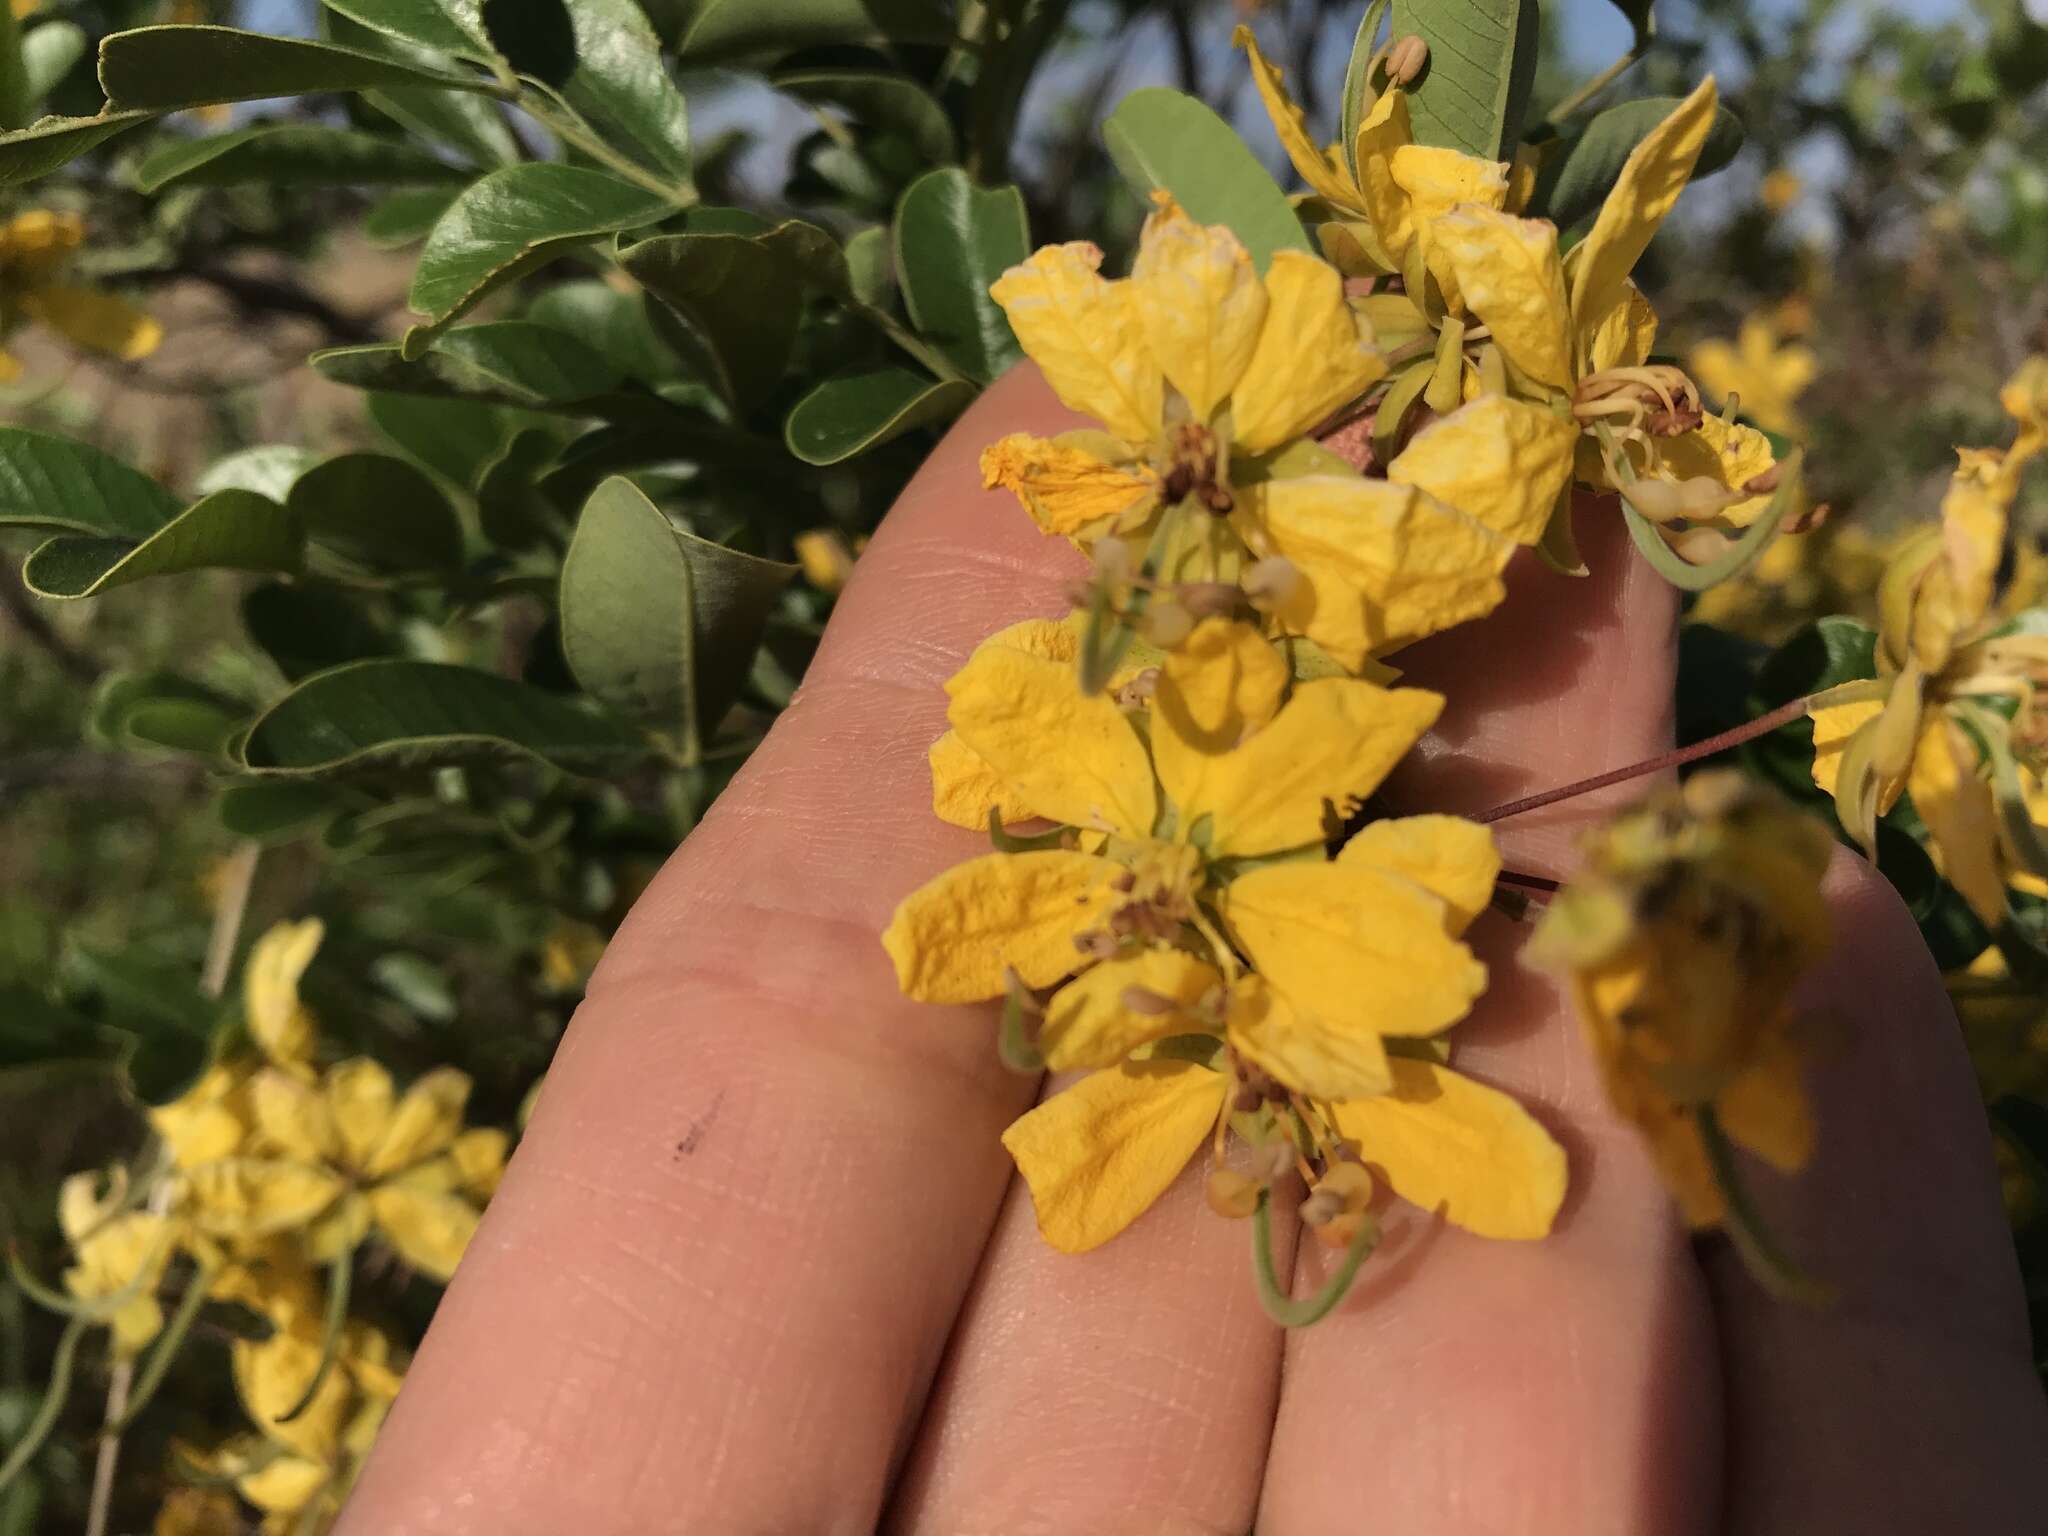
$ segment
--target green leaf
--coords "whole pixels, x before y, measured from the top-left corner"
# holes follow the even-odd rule
[[[1758,696],[1771,708],[1849,681],[1876,678],[1876,631],[1864,624],[1847,616],[1829,615],[1799,629],[1773,652],[1759,669],[1756,686]]]
[[[858,455],[917,428],[951,420],[975,398],[975,385],[962,381],[938,381],[907,368],[886,366],[841,374],[818,384],[793,408],[785,424],[785,442],[793,455],[813,465],[831,465]]]
[[[303,564],[305,536],[294,516],[274,501],[249,491],[229,488],[203,497],[141,543],[98,537],[61,536],[40,546],[24,564],[23,579],[31,589],[48,598],[83,598],[150,577],[210,568],[295,573]]]
[[[287,840],[310,830],[313,825],[338,812],[341,806],[325,787],[315,782],[288,780],[262,781],[231,784],[222,790],[214,808],[222,826],[234,835],[268,843]]]
[[[371,620],[354,597],[343,589],[321,581],[261,584],[244,595],[241,609],[243,625],[251,640],[271,658],[288,682],[349,662],[396,653],[398,647],[392,637]]]
[[[881,225],[874,225],[858,231],[847,240],[843,250],[843,258],[848,272],[848,292],[853,301],[867,308],[882,311],[890,309],[896,283],[889,229]]]
[[[1595,114],[1581,133],[1551,151],[1545,160],[1527,211],[1530,216],[1549,218],[1562,230],[1569,230],[1596,214],[1636,146],[1681,103],[1677,97],[1652,97],[1629,102]],[[1724,107],[1719,107],[1693,174],[1696,181],[1726,166],[1741,149],[1744,137],[1741,123]]]
[[[287,444],[261,444],[244,449],[216,461],[202,473],[195,485],[196,492],[201,495],[231,489],[248,491],[280,503],[284,502],[298,476],[318,461],[318,456],[309,450]]]
[[[13,983],[0,983],[0,1082],[9,1082],[18,1073],[42,1067],[109,1061],[115,1053],[116,1042],[109,1039],[91,1019],[29,987]]]
[[[1201,102],[1178,91],[1150,86],[1128,94],[1104,124],[1104,140],[1119,171],[1142,201],[1156,188],[1168,190],[1197,223],[1228,225],[1247,249],[1262,274],[1276,250],[1314,251],[1287,197],[1231,126]]]
[[[340,454],[308,469],[294,482],[287,504],[315,545],[341,555],[353,564],[374,572],[450,571],[460,564],[463,551],[462,527],[456,512],[438,487],[422,471],[403,459],[367,451]]]
[[[432,230],[421,253],[408,298],[412,308],[430,319],[408,333],[403,346],[408,357],[418,356],[438,332],[497,287],[598,238],[657,222],[675,211],[674,203],[604,172],[556,164],[536,163],[508,167],[483,177],[460,194]]]
[[[1353,175],[1357,174],[1355,147],[1357,132],[1369,107],[1368,98],[1372,90],[1368,67],[1385,27],[1388,0],[1370,0],[1355,33],[1340,94],[1340,148]]]
[[[596,349],[623,376],[650,382],[674,378],[678,372],[678,361],[650,324],[644,293],[623,292],[600,279],[552,284],[527,307],[526,316],[532,322],[568,334]]]
[[[420,767],[480,759],[532,757],[573,772],[604,770],[645,753],[637,735],[552,693],[467,667],[388,658],[354,663],[311,676],[254,721],[240,749],[243,766],[261,775],[319,775],[390,766]]]
[[[691,65],[741,56],[780,56],[806,49],[842,44],[889,42],[940,44],[951,41],[955,29],[945,7],[933,0],[695,0],[683,25],[677,51]]]
[[[479,19],[477,0],[322,0],[329,10],[375,32],[424,49],[488,63],[493,54]]]
[[[1538,49],[1540,22],[1536,0],[1393,0],[1393,35],[1418,34],[1428,46],[1428,61],[1422,74],[1408,87],[1411,119],[1416,143],[1453,148],[1489,161],[1503,159],[1505,149],[1519,139]]]
[[[630,481],[616,476],[601,484],[586,503],[562,567],[559,607],[564,651],[579,684],[614,712],[683,745],[686,757],[712,733],[742,687],[779,594],[797,567],[758,559],[682,532]]]
[[[138,190],[149,194],[174,184],[218,186],[252,184],[284,186],[379,185],[468,180],[471,173],[401,139],[315,124],[287,124],[251,127],[206,137],[165,143],[145,157],[134,173]]]
[[[113,33],[101,40],[98,75],[110,110],[174,111],[202,105],[318,93],[425,85],[451,89],[492,90],[495,84],[483,78],[440,72],[338,44],[202,25],[164,25]]]
[[[67,75],[87,51],[88,38],[81,28],[69,21],[51,20],[33,26],[22,34],[20,44],[30,99],[38,100],[47,95]]]
[[[458,486],[471,486],[480,467],[499,452],[511,430],[512,415],[498,406],[460,399],[431,399],[412,394],[372,391],[366,398],[366,409],[373,423],[394,443],[414,459]]]
[[[791,358],[801,307],[794,264],[760,238],[726,234],[682,234],[653,237],[623,248],[617,257],[622,267],[684,322],[713,385],[735,410],[744,412],[762,401],[778,383]]]
[[[315,353],[309,362],[326,378],[358,388],[389,393],[434,395],[539,410],[581,408],[625,382],[619,367],[576,335],[528,320],[507,320],[462,327],[441,333],[430,350],[408,361],[397,346],[376,343]]]
[[[691,186],[692,160],[685,99],[670,78],[661,57],[659,40],[636,0],[575,0],[565,6],[574,31],[574,68],[559,86],[561,96],[612,144],[624,150],[647,167],[675,178],[680,189]],[[509,0],[519,6],[535,5],[536,0]]]
[[[923,86],[909,76],[874,70],[815,68],[779,73],[770,83],[806,103],[839,106],[872,130],[894,132],[910,144],[925,161],[944,166],[958,158],[957,136],[943,107]]]
[[[555,432],[528,428],[515,432],[492,459],[480,467],[474,486],[481,528],[486,540],[503,549],[524,549],[546,544],[560,546],[567,521],[538,485],[543,475],[558,459],[563,444]]]
[[[443,145],[480,167],[493,168],[515,164],[522,158],[520,147],[495,100],[468,92],[420,87],[402,87],[361,93],[361,101],[417,137]]]
[[[100,450],[67,439],[17,428],[0,427],[0,527],[21,527],[139,541],[150,536],[179,513],[183,504],[174,494],[145,475]]]
[[[436,186],[398,191],[380,200],[365,213],[361,227],[364,237],[377,246],[392,249],[416,243],[424,239],[458,194],[458,188]]]
[[[26,129],[0,134],[0,187],[10,187],[32,181],[158,114],[146,110],[81,118],[47,117]]]
[[[943,355],[974,379],[986,384],[1023,356],[1002,310],[989,295],[990,285],[1008,268],[1024,261],[1031,250],[1023,195],[1014,187],[977,188],[963,169],[946,166],[923,175],[906,190],[898,206],[893,233],[895,266],[912,323]]]
[[[139,745],[165,746],[181,751],[216,755],[247,712],[241,705],[199,684],[164,670],[139,673],[115,672],[103,678],[94,695],[88,715],[91,734],[113,746],[131,749]]]

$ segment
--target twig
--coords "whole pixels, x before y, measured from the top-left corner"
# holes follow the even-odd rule
[[[201,987],[207,996],[217,998],[222,995],[244,918],[261,848],[255,841],[243,841],[230,856],[213,922],[201,978]]]

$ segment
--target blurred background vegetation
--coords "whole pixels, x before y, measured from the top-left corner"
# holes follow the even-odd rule
[[[1687,646],[1686,728],[1704,735],[1750,706],[1765,649],[1825,612],[1868,613],[1880,550],[1903,524],[1931,517],[1959,444],[2002,442],[1996,390],[2024,355],[2048,347],[2048,36],[2014,0],[1881,7],[1838,0],[1674,0],[1657,8],[1658,46],[1621,81],[1626,94],[1680,93],[1711,68],[1748,137],[1737,163],[1690,195],[1640,275],[1664,320],[1662,347],[1686,357],[1710,394],[1736,393],[1761,424],[1804,438],[1821,527],[1785,541],[1738,589],[1709,594]],[[222,823],[216,773],[180,745],[207,717],[135,710],[138,682],[171,670],[198,700],[264,701],[321,648],[303,613],[268,627],[248,577],[206,572],[67,605],[31,596],[17,572],[32,539],[0,530],[0,1007],[61,995],[117,1010],[120,980],[200,971],[226,887],[245,870],[252,825]],[[501,802],[442,779],[445,815],[405,817],[386,802],[330,807],[331,819],[264,830],[241,935],[311,915],[328,929],[305,993],[337,1051],[374,1054],[400,1077],[451,1064],[473,1077],[472,1121],[507,1126],[544,1068],[607,933],[737,760],[713,755],[678,772],[581,786],[504,785]],[[319,186],[197,186],[145,197],[118,153],[12,195],[7,214],[56,198],[89,220],[81,274],[141,301],[164,326],[163,346],[141,362],[109,362],[34,333],[8,339],[24,370],[0,390],[0,420],[95,442],[182,489],[223,456],[257,443],[434,454],[456,442],[461,421],[336,384],[305,365],[311,350],[398,339],[412,262],[400,238],[423,227],[402,198]],[[1102,150],[1100,121],[1133,86],[1168,83],[1208,101],[1285,172],[1229,33],[1251,20],[1326,135],[1361,7],[1353,0],[1042,3],[1015,133],[975,144],[981,180],[1015,179],[1035,243],[1079,237],[1126,248],[1141,212]],[[859,128],[741,70],[685,70],[698,182],[707,203],[814,220],[843,235],[885,215],[921,164],[893,134]],[[852,554],[933,439],[926,429],[845,464],[802,469],[754,553],[803,562],[741,696],[739,737],[788,697]],[[59,1179],[132,1153],[145,1135],[117,1080],[94,1064],[9,1072],[0,1057],[0,1198],[8,1234],[49,1273]],[[2048,1089],[2048,1000],[2008,987],[1964,1010],[2005,1143],[2015,1234],[2027,1259],[2037,1338],[2048,1335],[2048,1216],[2039,1161]],[[540,601],[435,609],[396,593],[375,614],[404,651],[566,687],[549,611]],[[159,1412],[127,1438],[107,1529],[141,1532],[159,1517],[171,1436],[202,1444],[238,1421],[232,1390],[205,1336],[175,1366]],[[89,1377],[31,1481],[0,1500],[0,1536],[84,1529],[103,1394]],[[87,37],[158,20],[209,20],[301,36],[318,31],[313,0],[80,0],[47,8]],[[1604,0],[1549,6],[1534,117],[1629,47],[1629,22]],[[57,1324],[0,1281],[0,1447],[14,1440],[39,1402]],[[395,1267],[374,1278],[361,1303],[415,1337],[439,1292]],[[222,123],[353,120],[372,109],[334,96],[209,110]],[[2043,499],[2033,485],[2011,573],[2039,599]],[[599,279],[569,263],[526,294],[577,313]],[[48,110],[96,112],[100,93],[78,69]],[[658,31],[676,36],[690,0],[649,0]],[[1956,932],[1942,958],[1960,970],[1984,936]],[[875,56],[837,47],[795,61],[836,68]],[[488,837],[450,828],[456,813],[500,822]],[[733,539],[705,503],[699,531]],[[837,345],[825,321],[803,346]]]

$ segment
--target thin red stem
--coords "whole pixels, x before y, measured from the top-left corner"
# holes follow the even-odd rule
[[[1467,819],[1483,824],[1494,822],[1626,781],[1696,761],[1763,736],[1808,714],[1809,698],[1801,697],[1745,724],[1696,743],[1606,773],[1500,805]]]

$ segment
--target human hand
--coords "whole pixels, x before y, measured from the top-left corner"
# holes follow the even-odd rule
[[[1804,1001],[1843,1021],[1841,1049],[1814,1069],[1821,1152],[1796,1182],[1757,1177],[1776,1227],[1841,1299],[1817,1312],[1772,1300],[1721,1244],[1692,1245],[1633,1133],[1603,1104],[1596,1072],[1554,987],[1515,962],[1523,930],[1490,914],[1472,932],[1493,984],[1460,1038],[1459,1068],[1516,1091],[1568,1149],[1573,1187],[1554,1234],[1537,1244],[1488,1242],[1408,1212],[1335,1315],[1284,1337],[1254,1298],[1243,1228],[1206,1210],[1198,1166],[1127,1233],[1081,1258],[1045,1247],[997,1136],[1043,1089],[998,1065],[991,1007],[927,1007],[900,997],[878,937],[898,899],[981,842],[931,817],[925,750],[944,727],[943,681],[989,631],[1021,617],[1061,614],[1078,559],[978,481],[976,454],[1005,430],[1060,431],[1074,422],[1028,368],[990,389],[922,469],[862,560],[798,701],[633,911],[559,1052],[533,1125],[444,1303],[340,1529],[341,1536],[634,1536],[646,1532],[1172,1533],[1486,1533],[1814,1536],[2034,1530],[2048,1501],[2048,1429],[1979,1106],[1938,974],[1891,888],[1845,853],[1831,875],[1839,940]],[[1580,517],[1592,577],[1571,582],[1523,560],[1497,613],[1403,653],[1407,679],[1449,694],[1433,740],[1387,795],[1401,811],[1472,811],[1641,758],[1670,743],[1675,621],[1671,590],[1637,562],[1616,518]],[[1562,874],[1577,823],[1640,785],[1501,822],[1510,868]],[[1321,1276],[1328,1256],[1305,1244],[1299,1291]]]

